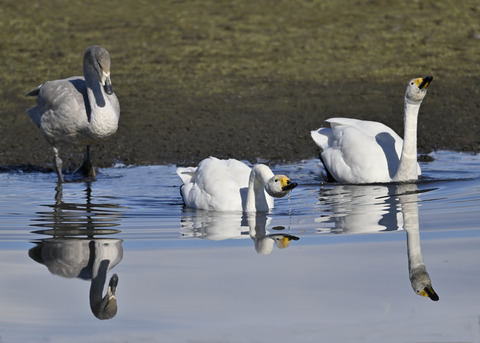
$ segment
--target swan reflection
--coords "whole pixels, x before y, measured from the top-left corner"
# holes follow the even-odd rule
[[[339,185],[335,186],[322,188],[320,192],[320,202],[323,207],[327,209],[329,215],[315,219],[317,222],[322,224],[327,227],[321,229],[322,232],[343,233],[360,233],[398,230],[403,228],[403,219],[397,208],[397,202],[393,196],[396,191],[396,185]]]
[[[271,221],[271,217],[261,213],[253,214],[242,214],[231,212],[217,212],[186,209],[181,220],[182,228],[184,237],[196,237],[216,241],[230,239],[241,239],[249,237],[254,241],[254,246],[257,253],[261,255],[266,255],[271,253],[276,245],[280,249],[289,247],[291,241],[300,239],[298,237],[285,233],[279,232],[286,228],[279,226],[270,228],[278,232],[272,233],[266,230]]]
[[[45,265],[52,274],[68,278],[77,278],[90,281],[89,299],[92,312],[98,319],[111,319],[117,314],[117,307],[116,290],[118,282],[118,277],[116,273],[110,278],[105,296],[103,296],[103,289],[107,279],[108,272],[122,260],[123,255],[122,240],[105,238],[99,239],[77,238],[71,237],[69,238],[52,238],[35,241],[36,246],[29,250],[29,256],[37,262]]]
[[[89,298],[92,313],[99,319],[112,319],[118,311],[116,292],[119,277],[114,273],[108,282],[106,291],[103,295],[109,272],[114,267],[122,260],[123,256],[122,240],[110,238],[99,238],[95,236],[114,234],[121,232],[111,228],[119,225],[119,221],[122,215],[122,210],[117,204],[105,203],[94,203],[90,184],[87,182],[82,202],[63,202],[63,185],[59,184],[56,189],[55,201],[54,205],[44,205],[52,210],[38,212],[31,226],[46,228],[33,233],[53,236],[49,238],[39,239],[32,242],[36,245],[29,250],[29,255],[33,260],[46,266],[53,275],[69,278],[77,278],[90,281]]]
[[[432,282],[429,275],[426,270],[425,264],[422,256],[420,243],[419,220],[419,213],[418,209],[419,197],[418,188],[416,184],[398,184],[397,195],[403,217],[404,226],[407,236],[408,265],[409,269],[409,276],[412,287],[415,292],[422,296],[428,297],[434,301],[438,301],[439,297],[433,289]]]
[[[343,233],[353,234],[360,233],[371,233],[387,231],[405,230],[407,238],[407,244],[409,276],[412,287],[417,294],[427,297],[435,301],[440,299],[433,289],[431,280],[424,263],[420,246],[419,219],[419,193],[430,190],[419,191],[417,184],[383,184],[381,185],[341,185],[328,187],[321,190],[320,197],[320,203],[329,210],[329,215],[317,218],[316,221],[328,227],[319,229],[320,232]]]

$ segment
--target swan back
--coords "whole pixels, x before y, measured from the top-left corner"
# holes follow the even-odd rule
[[[227,210],[237,210],[242,211],[244,200],[241,199],[246,196],[251,168],[245,164],[235,159],[221,160],[214,157],[210,157],[200,162],[197,168],[192,167],[188,168],[178,168],[177,173],[182,180],[181,194],[186,206],[199,209],[224,211]]]

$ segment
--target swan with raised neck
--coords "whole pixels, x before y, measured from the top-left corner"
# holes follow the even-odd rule
[[[430,75],[429,77],[413,79],[410,82],[405,94],[404,107],[404,134],[402,151],[398,168],[396,173],[392,180],[393,181],[409,181],[418,179],[417,166],[417,131],[418,115],[421,104],[427,92],[427,87],[433,79]]]
[[[411,79],[407,87],[404,98],[404,139],[387,126],[379,122],[337,117],[326,119],[330,126],[311,131],[311,137],[321,149],[320,158],[327,174],[327,181],[333,181],[353,184],[399,182],[417,180],[421,172],[420,168],[417,162],[417,122],[420,106],[427,92],[427,88],[433,79],[430,75],[424,78]]]

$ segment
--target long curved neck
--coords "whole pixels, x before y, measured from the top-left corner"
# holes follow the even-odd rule
[[[117,101],[115,94],[108,96],[105,92],[102,85],[99,81],[97,73],[91,64],[85,63],[83,68],[88,100],[87,107],[87,114],[90,125],[90,129],[95,135],[96,131],[100,136],[104,136],[107,133],[113,133],[116,131],[118,123],[118,114],[116,113],[116,109],[110,101]]]
[[[252,170],[250,174],[247,196],[244,212],[269,212],[269,207],[266,196],[265,189],[265,185],[274,175],[272,171],[267,166],[263,165],[256,165]]]
[[[411,103],[406,98],[404,108],[404,131],[403,146],[398,169],[392,181],[399,181],[416,180],[418,179],[417,166],[417,125],[418,115],[421,103]]]

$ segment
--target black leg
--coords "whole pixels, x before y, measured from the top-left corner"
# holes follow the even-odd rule
[[[63,162],[59,156],[58,150],[56,147],[52,147],[52,148],[54,155],[54,163],[55,169],[57,173],[58,177],[58,181],[61,183],[65,182],[64,181],[62,173],[62,168]]]
[[[92,178],[96,178],[96,173],[93,164],[91,163],[90,156],[90,146],[87,146],[85,151],[84,158],[82,164],[75,172],[75,174],[80,174],[86,177]]]

